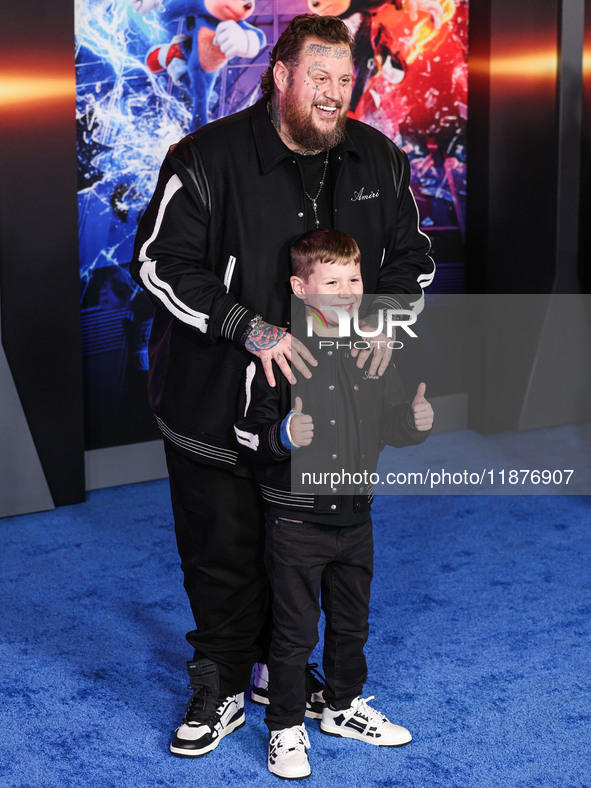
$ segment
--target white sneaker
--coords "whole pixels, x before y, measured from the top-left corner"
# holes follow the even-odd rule
[[[327,735],[355,739],[379,746],[399,747],[408,744],[412,739],[410,732],[403,727],[393,724],[382,714],[367,704],[374,696],[363,699],[357,696],[349,708],[344,710],[332,710],[326,706],[323,711],[320,725],[321,731]]]
[[[279,777],[287,779],[301,779],[309,776],[311,771],[306,750],[310,748],[310,744],[304,724],[270,732],[268,755],[268,768],[270,772]]]

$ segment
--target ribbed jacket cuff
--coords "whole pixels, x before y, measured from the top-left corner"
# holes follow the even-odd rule
[[[283,422],[278,421],[271,426],[269,430],[267,439],[270,453],[279,459],[284,459],[290,456],[290,450],[286,449],[282,441],[282,426]]]
[[[250,321],[254,318],[256,313],[252,310],[247,309],[239,304],[234,304],[230,309],[222,321],[220,330],[221,336],[231,341],[239,343]]]

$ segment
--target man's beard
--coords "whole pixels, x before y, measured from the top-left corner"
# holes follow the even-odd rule
[[[323,131],[315,126],[312,117],[313,110],[312,106],[307,113],[300,101],[294,96],[292,91],[288,90],[281,108],[281,120],[284,131],[289,134],[293,141],[305,151],[313,151],[328,150],[337,146],[344,139],[346,120],[346,113],[341,114],[342,104],[337,105],[337,120],[329,130]]]

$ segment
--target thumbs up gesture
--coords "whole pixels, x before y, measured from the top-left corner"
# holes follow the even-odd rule
[[[411,404],[414,420],[415,428],[420,431],[426,431],[432,428],[434,415],[431,404],[425,398],[426,384],[422,381],[418,386],[415,396]]]
[[[294,406],[294,411],[290,421],[289,427],[293,443],[301,447],[307,446],[311,444],[314,434],[314,427],[312,417],[303,413],[303,405],[301,397],[296,396]]]

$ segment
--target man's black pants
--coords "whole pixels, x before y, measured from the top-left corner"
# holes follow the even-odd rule
[[[231,471],[201,464],[184,455],[165,443],[177,543],[185,585],[197,628],[186,635],[187,639],[194,649],[194,659],[208,658],[218,665],[221,694],[225,696],[242,692],[248,687],[253,664],[261,658],[261,641],[268,637],[269,619],[269,589],[264,564],[265,521],[260,491],[253,479],[237,476]]]
[[[323,665],[326,679],[325,700],[335,709],[348,708],[354,698],[360,694],[367,676],[367,666],[363,650],[369,631],[368,621],[370,589],[373,572],[373,539],[371,518],[357,526],[339,527],[294,522],[282,518],[268,517],[265,562],[273,593],[273,629],[269,661],[269,706],[265,722],[271,731],[302,724],[306,705],[305,680],[305,665],[318,640],[319,595],[326,618]]]

